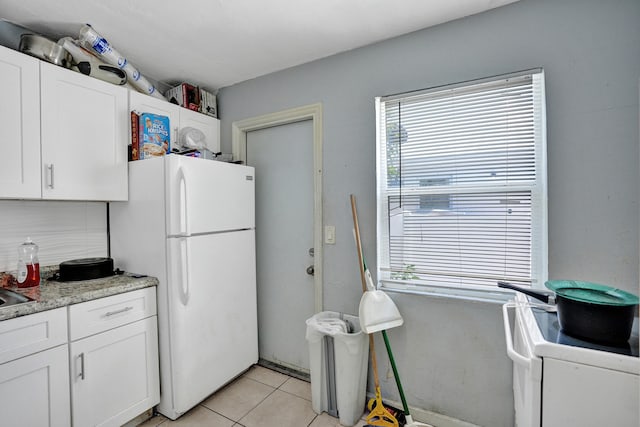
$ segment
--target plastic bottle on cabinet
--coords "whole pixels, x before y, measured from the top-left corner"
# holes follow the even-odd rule
[[[18,247],[18,263],[17,280],[19,288],[25,288],[37,286],[40,284],[40,272],[38,256],[38,246],[28,237],[26,241]]]

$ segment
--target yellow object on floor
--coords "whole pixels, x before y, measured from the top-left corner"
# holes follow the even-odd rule
[[[372,398],[367,405],[370,412],[366,419],[367,424],[372,426],[395,427],[399,427],[399,424],[397,420],[383,405],[379,387],[376,387],[375,398]]]

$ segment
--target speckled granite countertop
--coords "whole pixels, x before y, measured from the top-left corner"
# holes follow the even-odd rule
[[[0,307],[0,320],[4,320],[70,305],[109,296],[157,285],[159,281],[154,277],[145,276],[141,277],[134,277],[130,272],[105,278],[82,281],[68,282],[61,282],[43,279],[50,276],[53,272],[43,272],[41,282],[38,287],[11,290],[25,295],[34,300],[27,302],[6,307]]]

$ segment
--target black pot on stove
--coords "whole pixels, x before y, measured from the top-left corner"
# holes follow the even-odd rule
[[[557,304],[558,320],[562,331],[568,335],[594,342],[612,344],[620,344],[628,341],[632,330],[634,318],[638,310],[639,298],[625,291],[596,283],[568,280],[553,280],[545,282],[545,286],[551,291],[534,290],[504,282],[498,282],[499,287],[511,289],[521,292],[549,304]]]

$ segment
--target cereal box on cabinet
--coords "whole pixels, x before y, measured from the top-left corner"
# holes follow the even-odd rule
[[[138,151],[139,159],[143,159],[158,156],[162,156],[171,152],[170,129],[170,122],[168,117],[162,115],[158,115],[150,113],[142,113],[139,117],[139,136],[138,140],[140,146]]]

